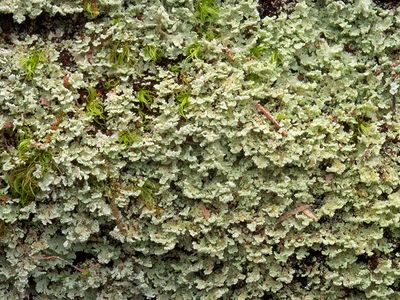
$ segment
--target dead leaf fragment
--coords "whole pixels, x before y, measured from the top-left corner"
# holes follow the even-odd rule
[[[6,195],[0,195],[0,202],[5,202],[9,200],[9,197]]]
[[[226,56],[229,61],[233,61],[234,60],[234,56],[231,50],[227,47],[225,48],[223,48],[223,52],[224,52]]]
[[[40,103],[43,107],[44,106],[48,107],[49,106],[49,102],[48,98],[44,97],[41,97],[40,99]]]
[[[3,128],[1,129],[8,129],[13,128],[13,123],[11,121],[7,121],[3,124]]]
[[[209,219],[211,215],[210,211],[207,207],[203,206],[202,209],[202,213],[205,219],[207,220]]]
[[[93,50],[90,49],[86,54],[85,56],[88,61],[91,62],[92,62],[93,54]]]
[[[332,173],[328,173],[330,174],[326,174],[325,177],[325,182],[329,184],[331,183],[334,177],[334,174]]]
[[[69,81],[70,76],[68,74],[64,76],[63,79],[63,85],[65,88],[69,88],[71,85]]]
[[[311,210],[307,208],[308,209],[306,209],[302,211],[304,215],[305,214],[308,217],[312,219],[314,221],[318,221],[318,219],[315,215]]]
[[[278,218],[277,223],[280,223],[293,216],[301,212],[305,214],[308,217],[315,221],[318,221],[318,219],[315,215],[310,209],[310,205],[302,204],[301,204],[292,210],[283,214]]]

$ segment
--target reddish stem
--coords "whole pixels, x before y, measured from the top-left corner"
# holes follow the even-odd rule
[[[272,115],[268,110],[259,103],[257,103],[256,106],[257,110],[266,116],[268,120],[270,120],[274,125],[277,130],[278,130],[282,127],[281,126],[279,123]],[[286,137],[288,133],[288,132],[286,130],[282,132]]]

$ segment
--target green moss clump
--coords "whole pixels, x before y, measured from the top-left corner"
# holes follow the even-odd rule
[[[31,155],[27,158],[25,162],[20,165],[16,168],[6,173],[6,181],[10,187],[11,195],[20,199],[19,203],[21,206],[25,206],[35,199],[35,197],[40,190],[38,184],[38,180],[35,178],[33,173],[35,172],[38,166],[40,166],[42,173],[45,173],[52,169],[54,165],[51,153],[43,150],[37,150],[35,149]]]
[[[187,108],[189,105],[190,93],[187,91],[179,91],[181,92],[177,93],[175,99],[178,104],[178,114],[184,117],[186,116],[186,112]]]
[[[109,55],[109,59],[111,63],[115,66],[130,65],[133,61],[132,53],[130,49],[130,45],[128,43],[124,43],[118,42],[111,48]]]
[[[36,72],[37,67],[39,63],[43,63],[47,62],[47,59],[45,55],[44,50],[35,50],[27,56],[22,59],[21,63],[24,70],[26,74],[26,80],[31,81],[33,78]]]
[[[83,8],[84,10],[90,17],[95,18],[100,14],[100,9],[99,11],[98,5],[96,0],[83,0]]]
[[[88,96],[88,100],[86,106],[86,111],[87,115],[102,121],[106,120],[106,116],[104,114],[104,108],[101,102],[97,93],[96,89],[92,87],[88,87],[87,90]]]
[[[196,16],[201,24],[209,23],[217,19],[219,13],[219,9],[217,5],[215,0],[199,0],[195,2],[195,4]]]
[[[130,130],[123,130],[118,133],[118,141],[119,143],[127,146],[131,146],[131,145],[140,138],[139,134],[134,131]]]
[[[144,48],[144,53],[145,57],[146,57],[151,60],[151,61],[156,62],[161,58],[161,54],[159,50],[156,46],[152,45],[146,45]]]
[[[195,43],[191,45],[186,49],[186,61],[192,61],[201,57],[202,52],[202,48],[200,44],[199,43]]]

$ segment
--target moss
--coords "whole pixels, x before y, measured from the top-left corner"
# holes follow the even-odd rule
[[[367,135],[371,130],[371,124],[367,122],[363,121],[362,121],[358,123],[358,127],[357,129],[360,134]]]
[[[161,54],[159,50],[158,50],[156,46],[152,45],[146,45],[144,48],[144,53],[145,57],[146,57],[151,60],[151,61],[156,62],[161,58]]]
[[[252,81],[257,83],[261,83],[263,79],[262,78],[261,76],[255,73],[248,73],[250,74],[246,74],[245,79],[247,81]]]
[[[88,96],[88,100],[86,106],[86,111],[87,115],[94,118],[98,121],[102,121],[106,120],[106,116],[104,114],[104,109],[102,104],[97,93],[96,89],[92,87],[88,87],[87,90]]]
[[[200,44],[198,43],[193,43],[195,44],[191,44],[186,50],[186,61],[192,61],[201,57],[202,52],[202,48]]]
[[[121,144],[128,146],[130,146],[139,139],[140,135],[136,132],[131,130],[123,130],[118,133],[118,142]]]
[[[194,6],[195,4],[196,16],[201,25],[202,24],[203,24],[212,22],[217,19],[219,12],[219,10],[215,0],[196,0]]]
[[[36,195],[40,190],[37,179],[35,178],[33,174],[36,170],[37,166],[41,166],[42,174],[47,172],[54,167],[54,165],[51,153],[41,150],[37,150],[35,149],[31,155],[27,158],[25,162],[14,169],[6,173],[6,182],[10,187],[11,195],[20,199],[19,203],[21,206],[25,206],[35,199]]]
[[[255,46],[250,49],[250,54],[253,56],[257,58],[264,54],[266,52],[267,48],[265,45],[261,44]]]
[[[181,72],[182,68],[179,64],[173,64],[169,66],[169,70],[173,73],[178,74]]]
[[[95,0],[83,0],[83,8],[84,10],[90,17],[95,18],[100,14],[99,7],[98,9],[97,1]]]
[[[184,117],[186,116],[186,112],[188,105],[189,107],[190,93],[187,91],[181,91],[177,93],[175,97],[175,100],[178,104],[178,114]]]
[[[26,127],[25,127],[21,129],[18,135],[18,137],[17,154],[20,159],[24,159],[27,152],[29,151],[31,143],[32,137],[32,135],[30,129]]]
[[[105,82],[104,83],[103,85],[105,90],[108,90],[106,91],[113,89],[119,85],[120,84],[119,80],[115,79],[110,79]]]
[[[131,65],[133,61],[132,53],[130,49],[130,45],[127,43],[123,43],[119,42],[115,44],[114,44],[110,51],[109,55],[109,59],[110,61],[114,66]]]
[[[274,63],[280,63],[281,61],[281,55],[278,49],[274,49],[273,51],[272,49],[271,56],[271,62]]]
[[[21,60],[22,67],[24,70],[26,74],[25,78],[27,79],[25,80],[31,81],[35,75],[37,67],[38,67],[39,63],[43,63],[47,62],[47,58],[46,58],[44,50],[35,50]]]
[[[145,181],[143,185],[137,188],[140,192],[139,197],[140,199],[143,203],[146,208],[151,209],[156,209],[155,194],[159,188],[159,185],[155,182],[149,179]]]
[[[142,109],[144,107],[153,103],[155,95],[155,93],[150,90],[146,89],[141,89],[136,93],[137,99],[138,99]]]

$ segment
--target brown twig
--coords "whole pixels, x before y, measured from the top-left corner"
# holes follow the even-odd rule
[[[318,221],[318,219],[310,209],[310,205],[302,204],[301,204],[292,210],[283,214],[278,218],[277,223],[280,223],[293,216],[301,212],[305,214],[308,217],[315,221]]]
[[[121,213],[114,201],[114,199],[110,197],[110,199],[109,197],[112,214],[115,219],[118,230],[124,234],[127,234],[127,227],[123,222]]]
[[[114,178],[111,183],[111,190],[108,198],[110,203],[111,209],[112,214],[115,219],[117,227],[122,234],[127,234],[128,231],[127,226],[123,221],[122,214],[116,204],[114,200],[115,195],[117,194],[120,188],[120,185]]]
[[[65,115],[64,113],[60,113],[56,118],[56,120],[50,125],[50,129],[53,131],[46,135],[44,143],[47,144],[51,142],[51,139],[55,131],[56,131],[63,120],[64,115]]]
[[[31,258],[41,260],[54,260],[56,259],[61,260],[69,265],[76,270],[82,273],[86,272],[85,271],[85,270],[78,267],[77,267],[68,261],[58,256],[31,256]]]
[[[225,47],[224,49],[223,47],[223,52],[224,52],[226,56],[229,61],[233,61],[234,60],[234,56],[231,50],[227,47]]]
[[[0,195],[0,202],[5,202],[9,200],[11,198],[9,196],[5,195]]]
[[[270,120],[273,124],[276,129],[279,130],[281,127],[280,123],[276,120],[268,110],[259,103],[257,103],[256,106],[257,110],[266,116],[268,120]],[[285,136],[289,133],[286,130],[282,132]]]
[[[203,217],[207,220],[210,218],[211,214],[210,210],[205,206],[203,204],[202,209],[202,213]]]

